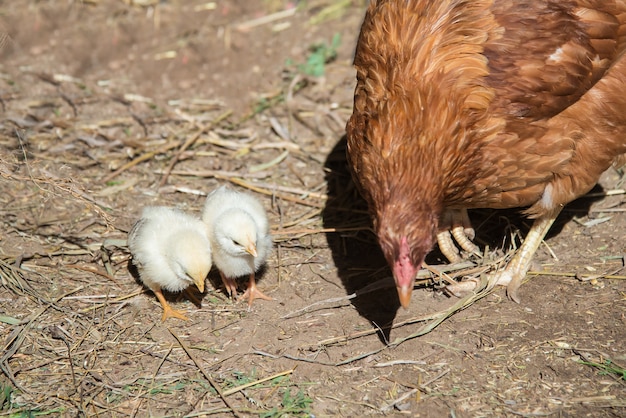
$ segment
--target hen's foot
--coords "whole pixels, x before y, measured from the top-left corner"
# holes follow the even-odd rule
[[[507,286],[507,296],[516,303],[520,303],[521,299],[518,293],[519,289],[526,274],[530,267],[533,257],[540,245],[543,239],[556,218],[558,211],[554,214],[536,219],[526,237],[522,245],[516,252],[506,268],[502,271],[493,273],[494,276],[490,278],[491,286],[501,285],[502,286]],[[473,291],[477,286],[479,282],[475,279],[470,280],[447,286],[446,290],[456,296]]]
[[[461,262],[462,258],[454,241],[466,252],[480,255],[479,249],[472,241],[475,236],[475,232],[471,225],[468,214],[466,209],[449,209],[444,212],[440,223],[442,231],[437,234],[437,239],[440,250],[451,263]]]
[[[444,291],[451,295],[459,298],[463,297],[476,290],[481,281],[479,278],[468,278],[456,283],[445,286]],[[499,285],[504,286],[510,285],[511,278],[506,269],[500,272],[490,273],[489,277],[489,287],[491,288]]]
[[[254,299],[273,300],[272,298],[264,294],[257,288],[254,273],[250,275],[250,277],[247,289],[240,299],[248,299],[248,306],[251,307]]]

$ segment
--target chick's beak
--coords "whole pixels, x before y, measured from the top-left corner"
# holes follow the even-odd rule
[[[246,248],[245,246],[245,251],[247,252],[254,257],[257,257],[257,253],[256,246],[254,243],[250,243]]]
[[[197,287],[201,294],[202,293],[204,292],[205,284],[205,280],[206,276],[201,274],[193,274],[192,277],[194,283]]]

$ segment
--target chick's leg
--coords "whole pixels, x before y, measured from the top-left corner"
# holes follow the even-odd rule
[[[163,320],[164,322],[167,318],[172,317],[184,320],[190,320],[181,312],[172,308],[166,300],[160,288],[156,289],[152,289],[163,308],[162,322]]]
[[[237,295],[237,286],[236,279],[227,277],[220,271],[220,276],[224,286],[230,298]]]
[[[194,304],[199,307],[201,307],[202,303],[200,299],[197,297],[195,295],[191,289],[190,287],[189,287],[185,289],[184,292],[188,299]]]
[[[271,297],[267,296],[260,291],[256,286],[255,275],[253,272],[250,276],[248,285],[247,289],[241,298],[244,299],[248,299],[248,304],[250,308],[255,298],[256,299],[273,300]]]

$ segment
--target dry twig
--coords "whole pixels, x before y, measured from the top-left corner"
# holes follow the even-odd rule
[[[228,110],[220,115],[209,123],[199,127],[197,125],[198,130],[195,134],[188,138],[175,155],[174,155],[159,184],[159,187],[163,187],[167,181],[171,172],[176,164],[177,164],[182,154],[199,139],[201,135],[207,132],[212,128],[219,123],[224,120],[232,114],[232,110]]]
[[[216,391],[224,403],[230,410],[235,417],[240,417],[237,411],[232,405],[221,388],[213,379],[200,365],[179,337],[169,328],[167,329],[170,333],[176,340],[179,344],[183,350],[192,361],[198,369]]]

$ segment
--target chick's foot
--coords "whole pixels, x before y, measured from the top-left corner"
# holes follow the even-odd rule
[[[188,321],[189,319],[185,314],[180,311],[173,309],[166,300],[161,290],[159,289],[153,291],[163,308],[162,322],[171,317],[180,319]]]
[[[237,295],[237,286],[236,279],[227,277],[220,271],[220,276],[223,284],[230,298],[238,296]]]
[[[248,304],[251,308],[254,299],[273,300],[272,298],[264,294],[257,288],[254,273],[250,275],[250,277],[247,289],[240,299],[248,299]]]

